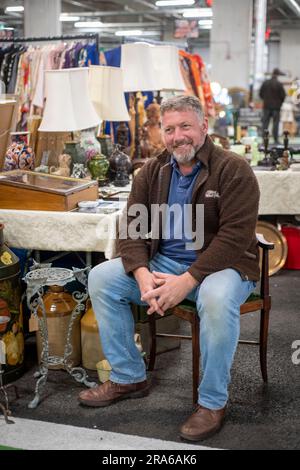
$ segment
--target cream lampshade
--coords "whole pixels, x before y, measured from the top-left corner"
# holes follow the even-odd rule
[[[158,45],[156,46],[150,46],[150,51],[153,58],[155,74],[155,86],[158,91],[182,91],[186,89],[180,70],[179,59],[179,55],[178,50],[175,46],[167,45]]]
[[[147,91],[153,91],[157,90],[155,76],[155,71],[152,54],[150,50],[151,46],[146,43],[131,43],[121,45],[121,67],[123,71],[124,83],[124,89],[126,92]]]
[[[57,132],[72,132],[97,126],[99,123],[99,118],[90,99],[88,87],[88,68],[73,68],[71,69],[65,69],[49,71],[45,71],[46,87],[46,103],[43,118],[38,131]]]
[[[174,46],[164,46],[152,45],[145,43],[130,43],[121,46],[121,66],[124,76],[124,90],[128,92],[149,91],[176,90],[184,90],[185,88],[181,75],[179,65],[179,57],[177,48]],[[139,121],[138,100],[135,98],[135,108],[136,112],[135,121],[131,128],[132,141],[134,142],[134,148],[131,149],[131,153],[134,159],[140,158],[141,154],[139,131]]]
[[[101,120],[122,122],[131,120],[130,119],[127,108],[124,94],[122,70],[118,67],[102,66],[89,66],[89,85],[90,97],[98,115]]]
[[[178,50],[175,46],[167,45],[152,45],[145,43],[132,43],[122,45],[121,54],[121,66],[124,76],[124,90],[129,92],[140,91],[185,90],[185,86],[180,71]]]

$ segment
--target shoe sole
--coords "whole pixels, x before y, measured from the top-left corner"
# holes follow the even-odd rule
[[[193,436],[186,435],[182,433],[179,434],[180,438],[186,441],[190,441],[195,442],[207,439],[207,438],[211,437],[216,434],[221,430],[222,426],[218,427],[218,428],[204,434]]]
[[[130,392],[119,397],[118,398],[106,401],[89,401],[83,400],[79,398],[79,403],[85,406],[90,407],[105,407],[122,400],[133,398],[131,399],[141,398],[147,396],[149,393],[149,388],[145,388],[145,389],[134,392]]]

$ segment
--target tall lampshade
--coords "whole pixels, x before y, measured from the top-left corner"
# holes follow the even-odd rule
[[[151,53],[149,44],[143,43],[131,43],[121,45],[121,67],[123,71],[124,83],[124,89],[126,92],[147,91],[156,91],[155,71],[153,62],[153,58]]]
[[[89,66],[89,85],[90,97],[98,115],[101,120],[110,121],[129,121],[130,119],[127,109],[124,93],[122,71],[119,67],[101,66]]]
[[[178,49],[174,46],[166,45],[152,45],[145,43],[132,43],[122,45],[121,54],[121,66],[123,70],[124,78],[124,90],[129,92],[138,91],[186,90],[180,70]]]
[[[152,55],[154,64],[156,89],[160,91],[182,91],[186,89],[180,70],[179,59],[179,55],[178,50],[175,46],[167,45],[158,45],[156,46],[151,46],[150,51]]]
[[[63,131],[70,132],[94,127],[99,124],[99,118],[90,99],[88,87],[88,68],[74,68],[70,69],[65,69],[49,71],[45,71],[46,89],[46,103],[43,118],[38,131],[57,132]]]

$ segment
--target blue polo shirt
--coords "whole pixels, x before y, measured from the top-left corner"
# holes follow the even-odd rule
[[[162,238],[160,242],[160,253],[169,258],[177,262],[190,265],[195,261],[197,256],[195,250],[187,250],[185,244],[192,241],[191,233],[192,229],[192,222],[184,205],[191,204],[192,200],[192,193],[196,180],[201,168],[201,163],[197,162],[191,173],[185,176],[181,174],[176,160],[172,156],[170,164],[172,165],[172,173],[169,190],[168,203],[169,209],[173,206],[175,210],[170,210],[169,214],[162,231]],[[184,233],[184,227],[185,221],[190,232]],[[180,238],[175,238],[177,234],[181,234]]]

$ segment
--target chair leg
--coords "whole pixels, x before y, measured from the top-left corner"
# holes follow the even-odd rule
[[[153,315],[149,315],[149,325],[150,345],[149,359],[148,366],[148,370],[151,371],[154,369],[156,357],[156,323],[155,314],[151,314]]]
[[[195,318],[192,324],[192,346],[193,380],[193,403],[196,404],[198,403],[198,393],[199,379],[200,355],[199,326],[199,322],[198,317],[196,312]]]
[[[268,338],[269,316],[269,309],[262,309],[261,311],[260,328],[260,364],[263,381],[266,383],[268,381],[267,370],[267,344]]]

